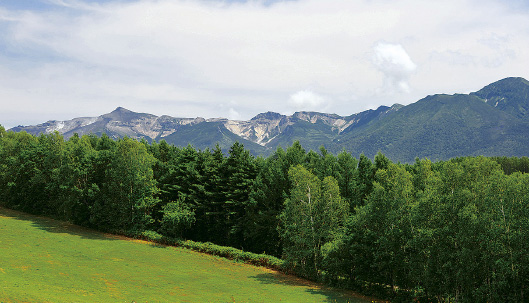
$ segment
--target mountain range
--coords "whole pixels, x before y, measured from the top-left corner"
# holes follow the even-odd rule
[[[18,126],[11,129],[16,132],[23,131],[33,134],[59,132],[69,139],[75,132],[80,135],[92,133],[98,135],[105,133],[112,138],[128,137],[153,141],[163,140],[180,147],[190,144],[199,149],[213,147],[218,143],[223,150],[227,150],[237,140],[255,155],[270,155],[280,146],[286,148],[298,139],[304,148],[316,150],[322,145],[330,152],[337,153],[345,149],[356,156],[362,153],[372,158],[379,150],[394,161],[411,162],[417,157],[427,157],[433,160],[442,160],[454,157],[482,155],[489,156],[529,156],[529,81],[522,78],[507,78],[491,84],[474,93],[449,95],[441,94],[429,96],[409,105],[381,106],[375,110],[369,110],[348,116],[314,112],[297,112],[292,115],[283,115],[272,112],[261,113],[248,121],[237,121],[220,118],[178,118],[165,115],[160,116],[144,113],[138,113],[119,107],[110,113],[98,117],[78,118],[66,121],[49,121],[35,126]]]

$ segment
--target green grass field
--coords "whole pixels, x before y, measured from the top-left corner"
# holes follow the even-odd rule
[[[46,218],[38,217],[0,208],[0,302],[280,302],[372,302],[367,298],[360,297],[350,292],[332,290],[309,282],[266,269],[233,262],[228,260],[179,248],[162,246],[101,233]]]

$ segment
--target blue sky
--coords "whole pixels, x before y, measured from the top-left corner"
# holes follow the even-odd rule
[[[261,112],[272,111],[288,114],[303,110],[328,112],[347,115],[383,105],[408,104],[428,95],[438,93],[469,93],[500,79],[511,76],[529,78],[529,1],[447,0],[440,2],[416,0],[300,0],[278,1],[253,0],[243,1],[189,0],[0,0],[0,124],[6,127],[41,123],[50,120],[65,120],[81,116],[98,116],[121,106],[134,111],[181,117],[227,117],[233,119],[248,119]]]

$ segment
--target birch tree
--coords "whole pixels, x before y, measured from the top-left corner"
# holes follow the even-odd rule
[[[326,177],[323,182],[302,166],[298,165],[289,169],[289,178],[292,184],[290,196],[285,202],[285,206],[280,216],[281,224],[280,232],[284,247],[283,252],[284,258],[299,274],[309,277],[316,277],[320,274],[322,257],[321,249],[328,242],[332,240],[333,232],[341,228],[348,215],[348,204],[341,199],[336,179],[332,177]]]

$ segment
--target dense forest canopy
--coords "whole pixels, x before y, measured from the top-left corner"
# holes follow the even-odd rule
[[[66,140],[58,133],[36,136],[25,133],[6,132],[0,125],[0,205],[30,213],[50,216],[105,231],[128,233],[154,232],[169,237],[175,237],[230,246],[248,251],[282,257],[289,270],[299,275],[349,288],[385,292],[396,300],[410,301],[413,297],[431,300],[466,302],[527,302],[526,289],[529,285],[529,207],[529,158],[506,158],[466,157],[432,163],[429,159],[418,159],[412,164],[394,163],[380,152],[373,160],[361,154],[358,159],[345,151],[334,156],[323,148],[307,151],[297,142],[286,149],[279,148],[268,158],[254,157],[238,142],[225,155],[220,148],[198,150],[190,146],[179,148],[162,141],[151,143],[124,138],[115,141],[104,135],[100,137],[93,135],[74,136]]]

